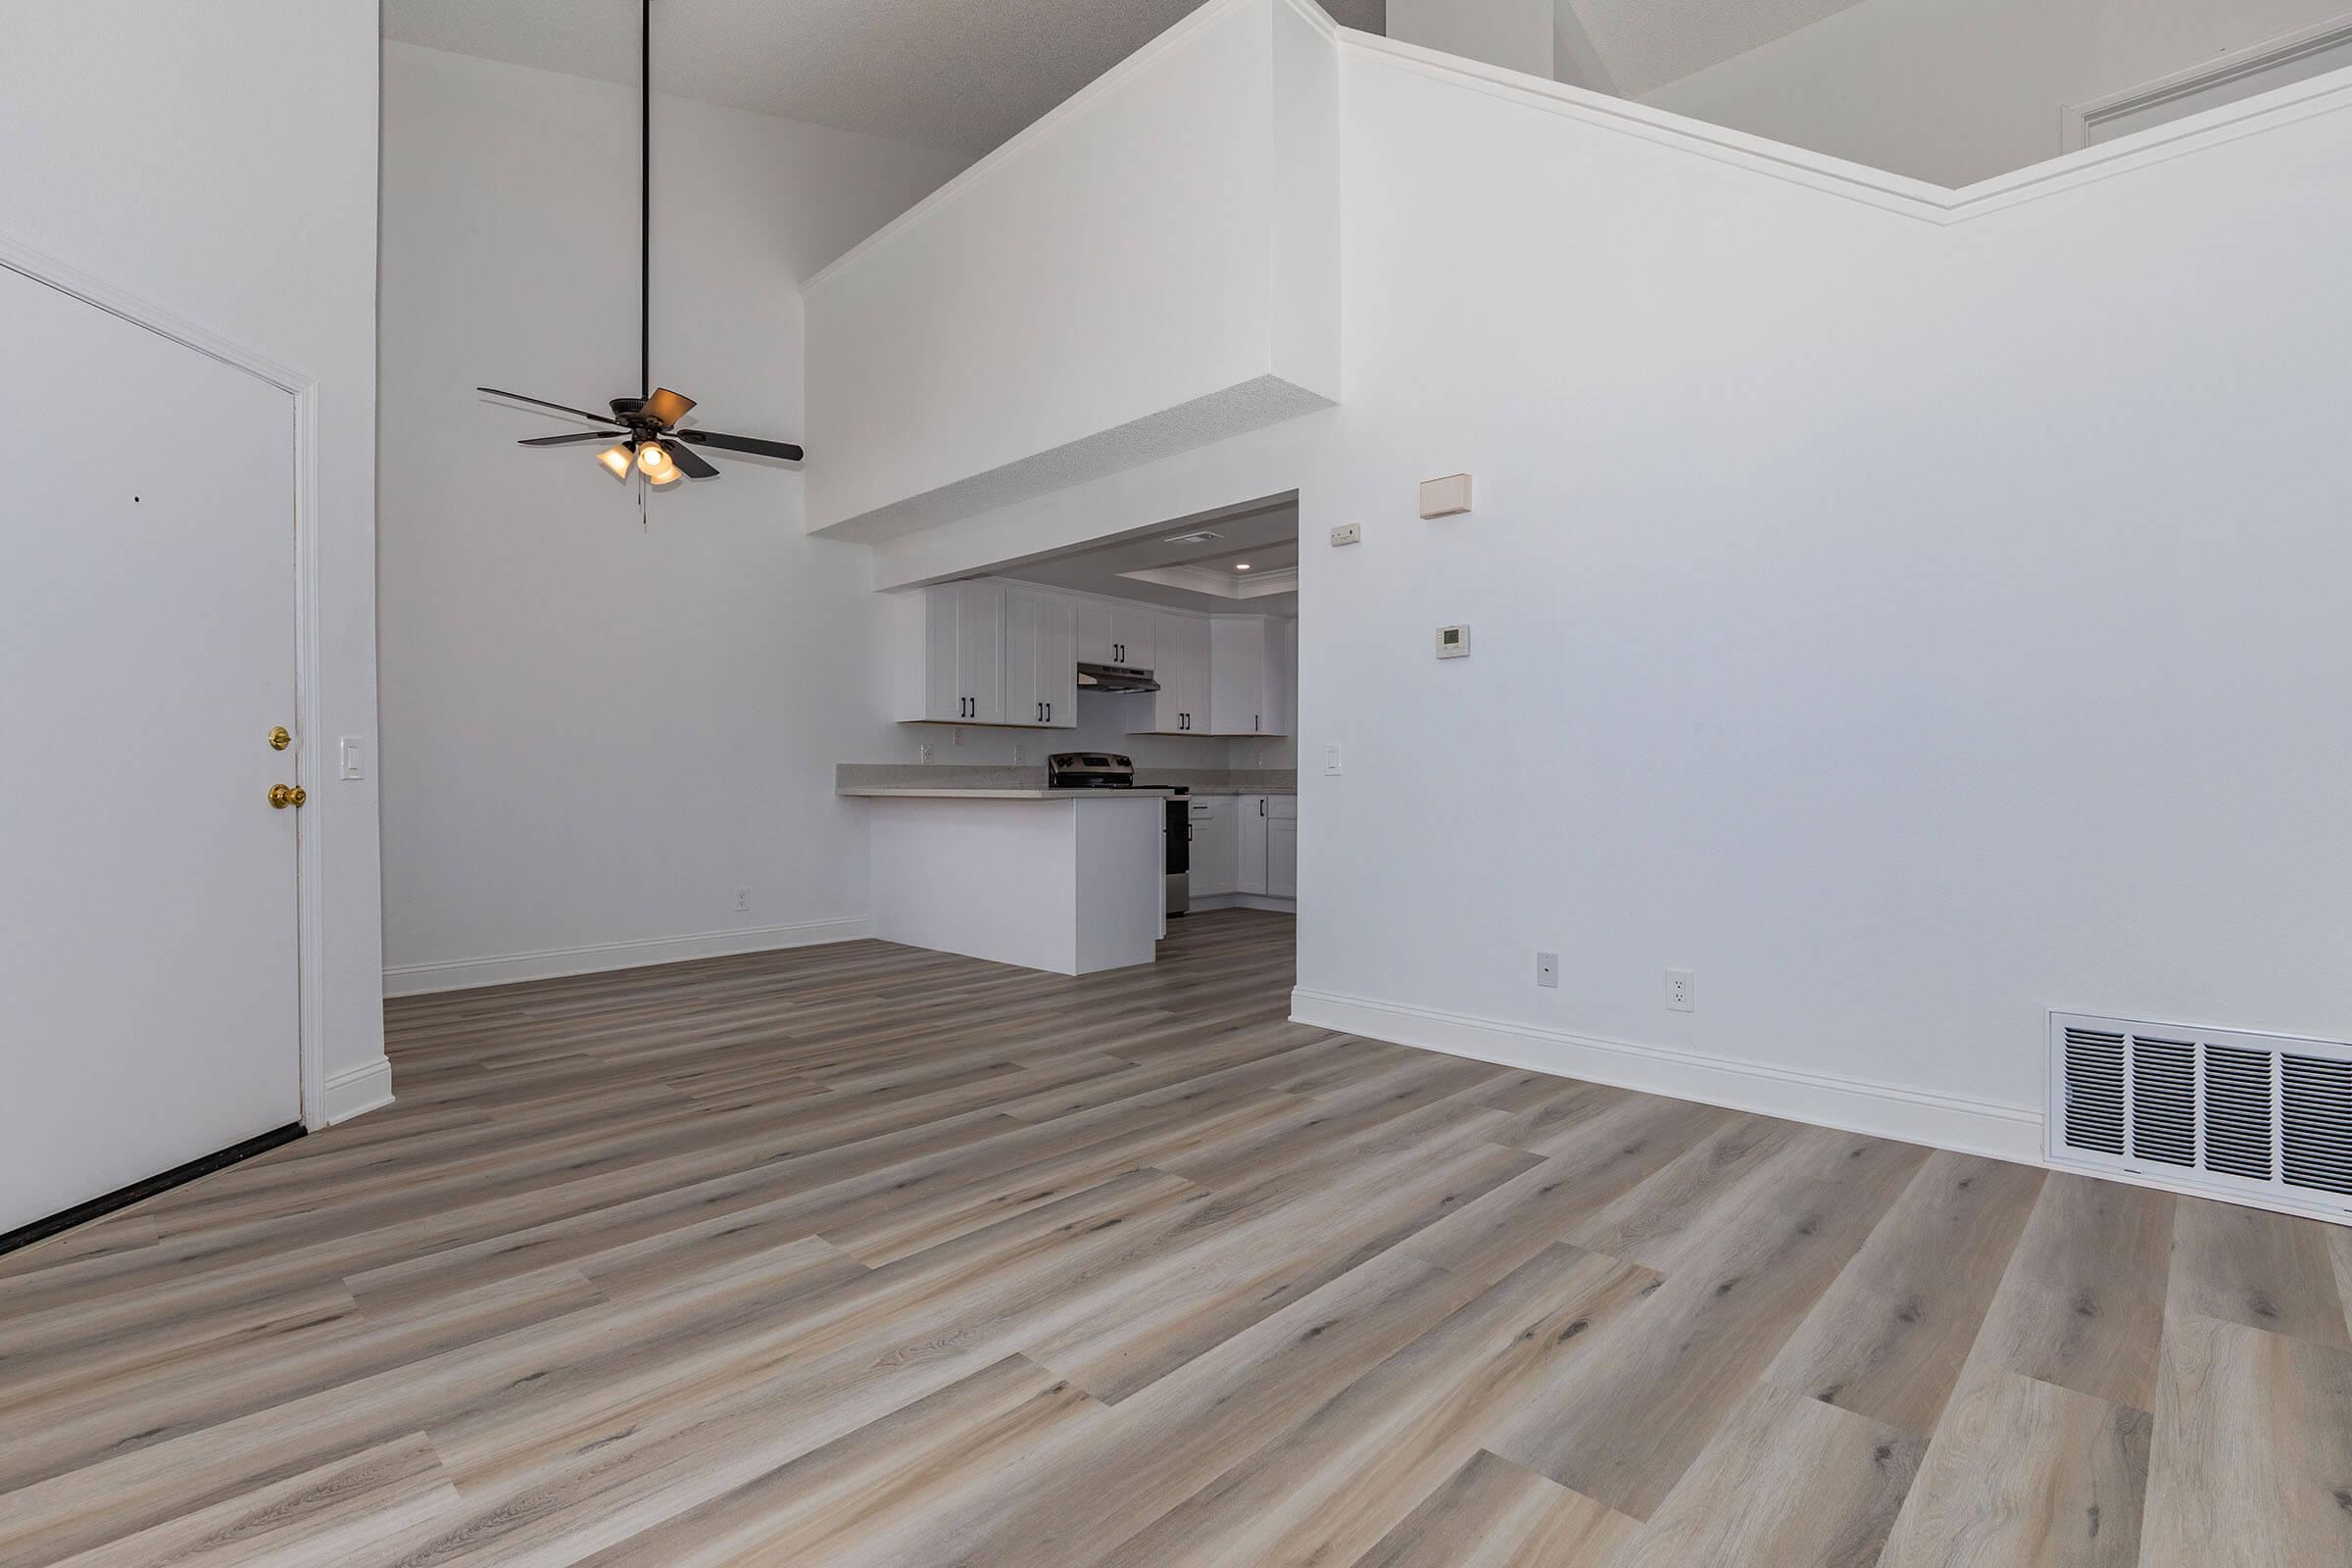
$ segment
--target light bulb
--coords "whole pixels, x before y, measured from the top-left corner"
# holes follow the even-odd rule
[[[669,456],[657,444],[649,442],[639,449],[637,456],[638,466],[648,477],[661,477],[671,466]]]
[[[1239,572],[1245,572],[1251,569],[1250,564],[1236,564],[1233,569]]]
[[[626,443],[611,448],[600,454],[599,461],[616,479],[625,479],[635,459],[635,451]]]

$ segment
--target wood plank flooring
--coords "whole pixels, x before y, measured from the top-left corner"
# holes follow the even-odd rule
[[[2352,1556],[2352,1231],[1415,1052],[1290,1024],[1291,922],[1229,910],[1179,923],[1157,966],[1070,980],[867,942],[397,1003],[388,1013],[399,1104],[0,1260],[0,1565],[793,1565],[1437,1568],[2344,1567]]]

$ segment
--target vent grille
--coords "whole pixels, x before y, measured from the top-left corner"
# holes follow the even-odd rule
[[[2341,1195],[2352,1195],[2352,1062],[2284,1054],[2281,1058],[2282,1166],[2286,1184]]]
[[[2187,1167],[2196,1165],[2196,1127],[2195,1104],[2196,1046],[2191,1042],[2134,1036],[2131,1053],[2132,1151],[2137,1158]]]
[[[2352,1045],[2055,1013],[2050,1021],[2052,1159],[2152,1179],[2265,1197],[2276,1203],[2318,1209],[2337,1217],[2352,1209]]]
[[[2064,1122],[2068,1148],[2121,1155],[2125,1148],[2124,1088],[2124,1035],[2079,1028],[2066,1028],[2064,1068],[2066,1089]]]
[[[2267,1184],[2275,1179],[2275,1054],[2214,1044],[2205,1053],[2206,1087],[2204,1119],[2207,1169]]]

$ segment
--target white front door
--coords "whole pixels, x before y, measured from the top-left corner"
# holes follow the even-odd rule
[[[296,808],[272,809],[270,786],[296,783],[301,736],[282,754],[268,745],[273,725],[296,730],[293,401],[250,374],[11,270],[0,270],[0,423],[8,448],[0,475],[0,1234],[300,1119]]]

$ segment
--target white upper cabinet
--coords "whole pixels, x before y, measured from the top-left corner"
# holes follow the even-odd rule
[[[1108,665],[1118,663],[1114,654],[1116,644],[1110,604],[1104,602],[1089,600],[1077,604],[1075,611],[1075,637],[1077,662],[1090,664]]]
[[[1159,612],[1151,630],[1153,639],[1152,670],[1160,689],[1154,699],[1153,732],[1208,734],[1210,668],[1209,624],[1204,616]]]
[[[1154,624],[1156,612],[1146,607],[1092,599],[1077,602],[1076,618],[1077,662],[1145,669],[1153,667]]]
[[[1002,581],[984,579],[939,585],[909,596],[902,612],[903,637],[896,718],[905,721],[1005,723],[1005,676],[1006,588]]]
[[[939,585],[903,597],[896,718],[912,721],[1068,729],[1077,727],[1077,666],[1083,662],[1152,671],[1159,687],[1147,733],[1233,736],[1289,734],[1293,625],[1288,621],[1253,615],[1209,616],[1084,596],[1004,579],[981,579]]]
[[[1123,667],[1149,670],[1155,668],[1156,624],[1161,617],[1158,612],[1140,605],[1113,605],[1110,610],[1114,656],[1110,662]]]
[[[1291,624],[1267,617],[1218,615],[1209,619],[1210,692],[1206,728],[1209,733],[1230,736],[1289,734],[1288,701]]]
[[[1015,585],[1004,591],[1004,724],[1067,728],[1075,728],[1076,606],[1067,598]]]

